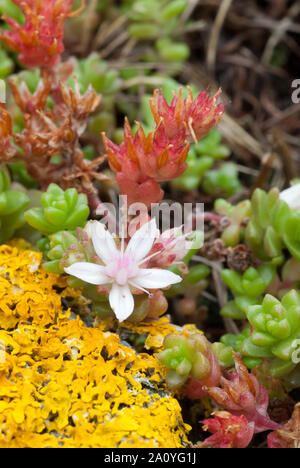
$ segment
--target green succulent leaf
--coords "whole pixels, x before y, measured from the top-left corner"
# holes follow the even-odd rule
[[[9,172],[6,166],[2,165],[0,167],[0,242],[6,242],[13,236],[16,230],[22,227],[25,223],[24,210],[30,202],[29,197],[24,191],[11,189],[11,184]]]
[[[87,220],[89,213],[89,209],[86,195],[77,193],[76,189],[69,189],[64,192],[60,187],[55,184],[51,184],[48,189],[41,197],[42,208],[32,208],[25,213],[25,216],[28,223],[43,234],[47,235],[66,230],[74,230],[78,227],[83,227]]]
[[[247,307],[246,315],[253,329],[250,338],[252,344],[264,350],[282,361],[292,361],[293,345],[296,340],[300,338],[300,296],[299,292],[295,290],[291,290],[283,297],[281,301],[269,294],[266,295],[261,305],[255,305]]]

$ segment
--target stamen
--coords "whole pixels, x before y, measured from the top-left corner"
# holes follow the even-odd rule
[[[150,296],[148,297],[151,297],[151,293],[145,289],[140,286],[139,286],[135,283],[131,281],[129,281],[129,284],[133,287],[144,292]]]
[[[150,255],[139,262],[138,265],[139,266],[148,261],[152,258],[158,255],[159,254],[160,254],[165,250],[167,249],[164,246],[162,249]]]
[[[120,237],[121,235],[121,254],[123,257],[125,248],[124,244],[125,242],[124,235],[125,227],[124,229],[124,224],[121,220]]]

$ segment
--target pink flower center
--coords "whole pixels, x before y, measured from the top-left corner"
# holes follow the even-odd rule
[[[118,285],[123,286],[127,284],[129,279],[137,275],[138,271],[138,266],[134,259],[131,255],[124,253],[118,252],[111,262],[106,268],[106,274],[115,281]]]

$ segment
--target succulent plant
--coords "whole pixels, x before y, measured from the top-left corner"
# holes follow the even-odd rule
[[[5,78],[10,74],[11,74],[14,68],[14,63],[13,61],[6,52],[5,50],[0,47],[0,79],[4,79]]]
[[[83,95],[87,91],[90,85],[91,85],[96,92],[102,96],[102,105],[90,118],[88,124],[88,132],[94,137],[103,131],[111,132],[111,129],[115,128],[115,116],[116,94],[120,87],[121,81],[118,72],[109,68],[106,62],[101,59],[100,55],[96,53],[93,53],[86,58],[80,59],[74,62],[74,69],[73,76],[69,79],[68,84],[74,88],[74,77],[76,78],[79,85],[80,91]]]
[[[190,377],[193,382],[197,382],[199,387],[202,387],[201,382],[208,378],[213,371],[220,376],[212,367],[212,354],[211,345],[203,335],[199,334],[193,334],[188,337],[172,334],[166,337],[164,341],[164,350],[157,355],[158,358],[168,369],[166,380],[169,387],[174,390],[179,388],[186,383]]]
[[[8,30],[0,29],[0,37],[10,48],[17,52],[19,61],[24,65],[30,67],[44,67],[51,68],[56,66],[60,62],[61,54],[64,50],[63,40],[64,34],[63,29],[64,21],[68,18],[71,13],[73,0],[68,0],[58,3],[52,0],[37,3],[30,0],[13,0],[14,5],[20,9],[20,13],[8,2],[4,6],[8,15],[2,16],[12,29]],[[21,23],[14,20],[11,14],[21,20]],[[80,7],[78,13],[83,9]],[[72,12],[73,16],[77,12]],[[20,18],[19,13],[23,14]],[[24,17],[26,21],[22,21]]]
[[[198,144],[192,144],[186,161],[188,166],[186,171],[179,177],[171,182],[172,187],[180,190],[187,191],[194,190],[200,186],[204,175],[213,165],[214,161],[218,159],[222,159],[230,155],[230,151],[226,146],[221,144],[221,133],[216,129],[211,129],[207,136],[200,140]]]
[[[226,145],[222,143],[222,133],[216,128],[212,128],[206,137],[202,138],[198,143],[195,148],[198,155],[203,155],[201,156],[209,155],[215,159],[213,160],[222,160],[227,158],[230,154],[230,149]]]
[[[124,128],[124,142],[118,146],[103,134],[104,143],[111,169],[116,173],[116,179],[122,194],[127,196],[129,205],[136,202],[142,202],[150,207],[152,203],[157,203],[162,199],[164,194],[158,182],[173,180],[183,174],[187,168],[186,160],[189,152],[189,142],[203,138],[221,119],[225,108],[223,104],[218,103],[220,92],[210,98],[205,90],[194,99],[191,89],[188,89],[188,97],[184,99],[181,89],[179,95],[175,94],[170,106],[160,91],[156,90],[150,104],[155,124],[155,130],[146,135],[140,123],[135,136],[127,119]]]
[[[14,4],[12,0],[0,0],[0,14],[2,15],[6,15],[12,18],[17,21],[21,24],[24,22],[24,17],[21,11],[15,3]]]
[[[46,253],[45,254],[47,260],[44,264],[45,269],[50,272],[59,274],[64,272],[64,268],[77,261],[87,261],[91,259],[95,256],[95,252],[90,241],[89,240],[80,229],[77,229],[77,235],[71,231],[60,231],[49,236],[49,238],[43,238],[39,243],[39,248]]]
[[[128,30],[130,36],[138,40],[150,40],[154,41],[155,47],[158,53],[158,57],[163,61],[181,62],[188,58],[190,52],[189,48],[185,43],[176,41],[171,38],[172,34],[178,27],[178,21],[180,16],[183,12],[188,4],[186,0],[134,0],[130,1],[124,1],[123,12],[128,16],[130,23]],[[157,10],[161,12],[157,16]]]
[[[299,230],[300,222],[300,210],[291,213],[286,219],[283,226],[283,233],[282,237],[285,244],[292,256],[300,262],[300,228]]]
[[[242,274],[229,269],[224,269],[221,274],[223,280],[230,289],[235,297],[233,301],[229,301],[221,310],[221,315],[234,319],[242,319],[246,317],[246,309],[251,305],[255,305],[261,302],[261,296],[265,291],[267,287],[271,284],[275,277],[276,269],[273,265],[264,264],[256,269],[254,267],[250,267]]]
[[[270,429],[276,429],[281,426],[271,420],[267,412],[269,400],[268,392],[264,386],[259,383],[254,374],[250,374],[238,355],[234,353],[235,367],[235,371],[228,375],[228,378],[222,377],[220,383],[222,387],[208,387],[208,393],[218,406],[227,410],[236,416],[245,416],[249,423],[254,423],[254,433],[258,433]]]
[[[25,213],[25,217],[29,225],[30,225],[46,236],[64,230],[74,230],[78,227],[83,227],[87,220],[89,213],[89,209],[86,194],[80,194],[73,188],[63,191],[57,184],[50,184],[46,192],[42,194],[41,199],[42,207],[31,209]]]
[[[245,239],[247,244],[251,247],[258,258],[264,261],[270,261],[275,264],[281,264],[284,259],[283,250],[284,246],[282,236],[285,224],[291,214],[291,210],[285,202],[279,199],[279,191],[273,188],[268,194],[260,189],[256,189],[251,200],[252,214],[247,227]]]
[[[79,84],[81,93],[84,94],[90,85],[92,85],[96,92],[105,95],[112,94],[118,90],[120,85],[120,80],[116,71],[109,69],[107,63],[101,59],[100,55],[96,53],[93,53],[86,58],[78,60],[75,66],[74,75],[77,79]]]
[[[245,200],[239,203],[235,206],[232,205],[223,199],[217,199],[214,206],[216,213],[227,218],[228,220],[228,224],[224,230],[222,235],[222,239],[227,247],[233,247],[239,244],[244,238],[245,231],[245,227],[244,223],[251,215],[251,203],[249,200]]]
[[[250,443],[253,437],[255,425],[253,421],[249,423],[245,416],[242,415],[238,416],[234,416],[230,413],[225,411],[217,411],[213,413],[214,418],[210,418],[202,421],[203,426],[203,430],[211,432],[213,435],[209,436],[205,441],[197,444],[197,448],[246,448]]]
[[[271,364],[270,369],[273,376],[278,376],[291,371],[295,366],[292,357],[295,347],[296,340],[300,339],[300,293],[295,290],[291,290],[280,301],[267,293],[261,305],[251,306],[247,309],[247,317],[252,328],[250,339],[252,344],[259,348],[263,349],[272,356],[276,358]]]
[[[24,216],[24,210],[29,202],[29,198],[24,191],[14,190],[11,189],[11,182],[8,169],[2,165],[0,169],[0,242],[3,243],[11,238],[16,230],[22,227],[26,222]]]
[[[203,180],[202,187],[205,193],[214,197],[223,197],[228,198],[236,193],[240,190],[241,186],[238,176],[238,172],[235,163],[223,163],[219,168],[206,172]]]
[[[227,368],[232,366],[232,350],[241,354],[244,364],[250,369],[253,369],[262,363],[264,359],[269,359],[273,357],[269,350],[254,345],[251,340],[251,331],[249,327],[247,327],[239,334],[226,334],[221,337],[221,346],[218,342],[214,344],[214,349],[222,366]],[[229,354],[231,349],[231,355]]]
[[[215,343],[213,348],[219,360],[220,364],[224,367],[231,367],[231,362],[229,349],[240,353],[244,362],[249,369],[253,369],[267,360],[269,364],[268,372],[274,377],[284,377],[293,389],[292,381],[296,378],[298,386],[299,380],[299,370],[297,370],[297,363],[293,357],[293,353],[297,352],[297,346],[300,335],[300,330],[298,325],[300,310],[300,294],[295,290],[291,290],[283,297],[282,302],[267,293],[261,305],[255,305],[247,307],[246,314],[252,328],[248,326],[239,335],[227,334],[221,337],[221,344]]]
[[[170,182],[173,188],[188,192],[189,191],[197,189],[200,186],[203,174],[212,167],[214,161],[212,157],[208,156],[197,157],[196,147],[192,146],[189,152],[186,162],[188,166],[185,172],[179,177]]]
[[[223,370],[224,369],[234,366],[233,351],[233,347],[231,343],[228,345],[223,343],[222,340],[222,336],[221,341],[213,343],[212,346],[213,351],[217,358],[220,366]],[[235,336],[237,335],[233,335],[231,336]]]
[[[12,163],[9,164],[9,167],[12,173],[14,181],[19,183],[29,189],[38,187],[38,185],[37,181],[36,181],[30,177],[23,162],[21,160],[20,162],[16,162]]]
[[[157,40],[155,46],[160,58],[161,59],[167,62],[182,62],[189,58],[190,52],[188,45],[182,42],[176,42],[168,38],[162,38],[164,39]]]
[[[187,87],[183,87],[182,84],[174,79],[164,75],[163,80],[161,87],[163,95],[165,98],[168,104],[170,105],[174,97],[174,93],[179,94],[181,88],[183,96],[185,100],[188,96],[188,91]],[[196,86],[192,83],[189,83],[189,87],[192,91],[192,92],[195,96],[199,91]],[[150,109],[149,107],[149,111],[150,113]]]

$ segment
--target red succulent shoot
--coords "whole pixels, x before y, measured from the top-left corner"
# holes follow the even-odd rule
[[[132,130],[127,119],[126,120],[124,130],[124,142],[119,146],[110,141],[103,133],[103,139],[111,169],[116,173],[116,178],[122,194],[128,196],[128,205],[137,202],[141,202],[150,207],[152,203],[158,203],[163,197],[164,193],[158,182],[171,180],[181,175],[185,170],[187,166],[185,162],[188,154],[189,146],[182,138],[177,139],[178,145],[176,146],[170,143],[165,131],[164,127],[160,125],[146,137],[145,133],[139,124],[136,136],[133,136]]]
[[[23,80],[19,85],[12,79],[9,81],[10,87],[16,103],[21,110],[25,114],[35,114],[35,112],[44,110],[46,106],[47,100],[50,94],[51,90],[51,80],[49,75],[45,69],[42,74],[44,78],[40,80],[34,93],[32,94],[29,90],[25,82]]]
[[[265,387],[260,385],[256,377],[252,374],[250,374],[238,354],[234,353],[235,365],[235,372],[228,374],[228,378],[221,377],[220,383],[222,388],[218,387],[211,387],[207,389],[208,394],[212,397],[218,406],[225,409],[238,416],[244,415],[250,423],[255,422],[255,434],[266,430],[277,429],[281,426],[271,420],[267,412],[269,400],[268,393]]]
[[[170,106],[160,91],[156,90],[153,97],[150,102],[153,115],[157,124],[162,121],[170,138],[174,138],[177,134],[178,130],[185,128],[186,134],[188,141],[197,143],[201,139],[206,136],[210,129],[219,123],[225,110],[225,105],[218,103],[219,97],[221,93],[221,88],[214,96],[209,97],[207,90],[201,92],[194,100],[192,91],[188,86],[188,97],[184,100],[182,94],[182,89],[180,89],[178,97],[174,91],[174,97]]]
[[[188,154],[189,147],[184,138],[178,136],[175,144],[171,144],[163,125],[158,125],[155,130],[146,136],[142,127],[139,123],[136,135],[133,136],[132,130],[126,118],[124,129],[124,142],[119,146],[110,141],[104,134],[103,136],[104,142],[111,168],[117,173],[121,173],[129,179],[140,182],[144,179],[150,178],[158,182],[171,180],[180,176],[185,170],[187,166],[185,162]]]
[[[25,17],[25,21],[24,26],[8,16],[1,17],[10,25],[11,30],[0,30],[0,37],[10,48],[18,53],[20,62],[26,66],[31,67],[54,68],[60,61],[61,54],[64,50],[63,40],[64,34],[63,28],[64,22],[68,17],[72,17],[80,13],[84,7],[84,0],[82,0],[82,5],[77,11],[71,12],[72,8],[73,0],[12,0],[14,4],[20,8]]]
[[[132,129],[126,119],[124,131],[124,142],[120,145],[116,145],[103,134],[103,139],[111,169],[116,173],[116,178],[122,194],[128,196],[130,202],[137,202],[141,201],[149,206],[161,200],[163,196],[163,192],[157,183],[172,180],[182,175],[187,167],[186,161],[189,150],[189,142],[203,138],[213,126],[219,122],[225,109],[224,105],[218,103],[220,91],[210,99],[205,91],[194,100],[190,88],[188,97],[184,100],[182,96],[182,89],[174,98],[170,107],[160,91],[155,91],[154,96],[150,101],[152,111],[156,124],[155,129],[146,136],[141,125],[137,122],[138,128],[135,136],[133,136]]]
[[[12,133],[12,120],[8,111],[3,103],[0,103],[0,139],[6,139],[10,137]]]
[[[12,130],[12,121],[11,117],[4,104],[0,102],[0,155],[3,160],[9,160],[13,158],[16,154],[16,149],[13,144],[11,140]]]
[[[116,179],[122,194],[127,196],[127,202],[129,206],[135,203],[143,203],[148,208],[150,208],[152,203],[158,203],[163,199],[164,193],[159,184],[154,180],[150,178],[140,179],[140,181],[135,181],[127,177],[123,173],[119,173],[116,175]]]
[[[253,437],[255,425],[254,422],[248,422],[245,416],[241,415],[239,416],[235,416],[226,411],[217,411],[213,413],[214,418],[207,419],[201,422],[204,423],[203,430],[211,432],[213,434],[203,442],[197,444],[197,448],[246,448],[250,443]]]

